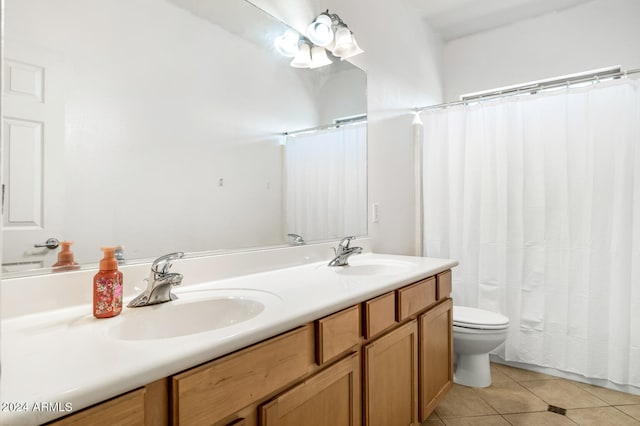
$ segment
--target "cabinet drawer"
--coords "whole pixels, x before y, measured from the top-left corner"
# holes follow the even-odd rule
[[[319,366],[346,352],[360,343],[360,312],[359,305],[356,305],[316,321],[316,359]]]
[[[139,425],[145,423],[145,389],[141,388],[127,393],[74,414],[48,424],[53,426],[72,425],[111,425],[115,424],[124,425]]]
[[[451,270],[447,270],[436,275],[437,287],[437,299],[440,300],[450,297],[452,290],[452,274]]]
[[[236,353],[208,363],[174,376],[172,380],[172,393],[173,423],[182,425],[199,424],[212,424],[234,413],[303,376],[314,369],[313,330],[311,325],[305,325],[287,333],[248,348]]]
[[[364,315],[364,338],[369,339],[392,327],[396,322],[396,313],[395,292],[392,291],[376,298],[363,303]]]
[[[436,296],[436,277],[430,277],[426,279],[400,289],[396,290],[397,300],[397,317],[398,321],[402,321],[423,310],[437,301]]]

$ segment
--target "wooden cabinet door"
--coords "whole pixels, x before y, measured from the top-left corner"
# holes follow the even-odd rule
[[[417,425],[418,409],[418,337],[417,322],[415,319],[364,346],[364,386],[365,424],[369,426],[400,426]]]
[[[448,299],[425,313],[419,317],[420,353],[419,362],[420,381],[420,421],[424,422],[453,384],[453,370],[452,301]]]
[[[361,366],[359,353],[355,353],[321,371],[298,385],[265,404],[261,407],[260,426],[356,426],[361,424],[361,385],[360,372]]]

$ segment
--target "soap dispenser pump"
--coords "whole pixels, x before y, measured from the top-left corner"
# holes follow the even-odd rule
[[[55,272],[64,271],[74,270],[79,268],[78,264],[74,259],[74,254],[70,248],[74,241],[64,241],[60,243],[61,249],[58,255],[56,263],[52,265]]]
[[[104,252],[104,256],[100,263],[100,268],[98,273],[94,276],[93,285],[93,315],[97,318],[109,318],[118,315],[122,309],[123,281],[123,274],[118,269],[118,263],[115,257],[115,247],[104,247],[100,249]]]

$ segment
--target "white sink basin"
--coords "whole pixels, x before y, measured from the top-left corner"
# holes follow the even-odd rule
[[[343,275],[364,276],[387,275],[393,275],[405,273],[415,266],[409,262],[386,260],[377,260],[373,262],[359,261],[355,258],[349,261],[349,265],[335,268],[336,273]]]
[[[243,323],[257,317],[268,308],[281,301],[279,297],[271,293],[257,290],[207,290],[178,293],[178,299],[170,302],[144,307],[125,309],[121,315],[113,320],[120,320],[109,329],[108,334],[116,338],[124,340],[143,340],[171,338],[210,331]]]

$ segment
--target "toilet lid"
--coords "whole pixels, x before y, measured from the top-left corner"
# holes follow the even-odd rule
[[[509,320],[506,316],[493,312],[476,308],[460,306],[453,306],[453,321],[454,325],[467,328],[482,329],[502,329],[507,328],[509,324]]]

